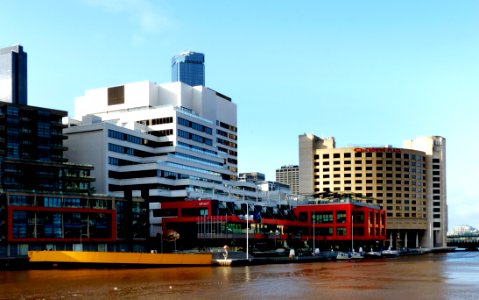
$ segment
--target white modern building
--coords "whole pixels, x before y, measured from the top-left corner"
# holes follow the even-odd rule
[[[93,186],[97,193],[126,197],[143,197],[149,204],[151,210],[160,206],[163,201],[177,201],[187,199],[214,199],[228,201],[236,199],[258,201],[259,194],[254,183],[237,181],[237,118],[236,105],[230,98],[204,86],[190,86],[181,82],[160,84],[144,81],[118,86],[87,90],[84,95],[75,99],[75,117],[64,131],[68,138],[64,144],[69,148],[65,155],[71,162],[92,164],[96,167],[92,175],[97,179]],[[150,214],[150,234],[154,236],[160,230],[160,221]]]

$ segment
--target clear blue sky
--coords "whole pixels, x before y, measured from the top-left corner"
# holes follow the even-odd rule
[[[239,1],[69,0],[0,0],[0,47],[21,43],[28,53],[29,104],[65,110],[73,117],[73,99],[89,89],[145,80],[163,83],[170,81],[170,58],[184,49],[206,53],[206,85],[231,97],[238,107],[239,147],[239,172],[257,171],[265,173],[268,180],[275,180],[274,170],[283,165],[298,163],[298,135],[305,133],[335,137],[339,147],[353,144],[378,146],[388,144],[401,148],[403,140],[425,135],[441,135],[447,138],[447,155],[449,226],[468,224],[479,228],[479,162],[473,149],[479,149],[478,133],[479,124],[479,1],[404,0],[400,1],[340,1]]]

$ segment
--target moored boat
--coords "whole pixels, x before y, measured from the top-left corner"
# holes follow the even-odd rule
[[[343,252],[338,252],[336,256],[336,259],[339,260],[349,260],[350,258],[350,257],[349,253]]]
[[[392,248],[390,245],[389,248],[387,250],[383,250],[381,253],[383,257],[389,258],[394,257],[398,257],[400,253],[396,250],[392,250]]]
[[[336,258],[338,260],[351,260],[351,259],[355,260],[359,259],[363,259],[364,257],[360,252],[356,252],[355,251],[351,252],[338,252]]]
[[[353,251],[350,256],[351,256],[351,259],[363,259],[364,257],[362,253],[361,252],[357,252]]]
[[[375,251],[371,248],[369,252],[364,253],[364,257],[367,258],[380,258],[382,257],[382,253],[379,251]]]

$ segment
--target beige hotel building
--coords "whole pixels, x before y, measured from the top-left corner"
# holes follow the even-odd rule
[[[299,193],[306,196],[312,195],[349,194],[369,204],[375,204],[386,210],[387,220],[387,239],[386,246],[390,245],[394,248],[403,247],[415,248],[420,247],[430,248],[447,246],[446,148],[446,139],[438,136],[421,137],[404,142],[404,148],[397,148],[389,146],[381,147],[352,147],[336,148],[334,138],[320,138],[312,134],[299,135]]]

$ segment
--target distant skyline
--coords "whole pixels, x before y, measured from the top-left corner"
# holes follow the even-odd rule
[[[449,230],[458,225],[466,224],[479,228],[479,192],[477,188],[479,163],[472,152],[479,147],[476,131],[479,126],[479,17],[479,2],[474,0],[455,1],[409,0],[393,2],[375,1],[246,1],[226,3],[222,1],[83,0],[0,1],[0,48],[21,43],[28,54],[28,99],[30,105],[66,110],[73,117],[74,98],[82,95],[85,90],[145,80],[161,83],[171,82],[171,58],[185,49],[205,53],[206,86],[232,98],[238,107],[239,172],[265,172],[267,180],[275,180],[275,170],[284,165],[298,164],[298,135],[305,133],[335,137],[338,147],[358,145],[402,147],[403,141],[420,136],[439,135],[447,139]]]

